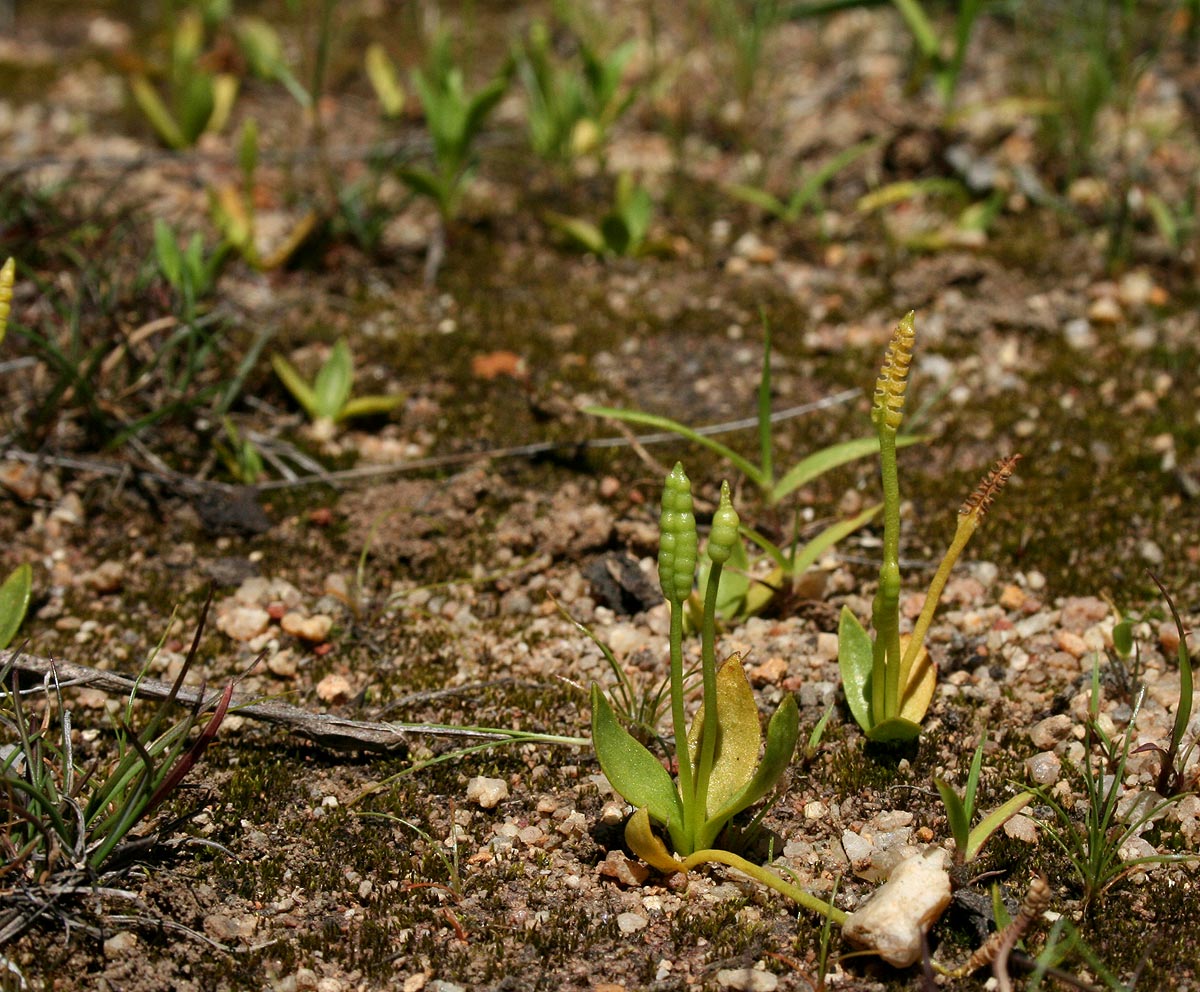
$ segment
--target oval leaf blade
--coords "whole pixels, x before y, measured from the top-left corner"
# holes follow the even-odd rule
[[[593,746],[602,769],[615,791],[635,807],[646,809],[655,820],[665,824],[682,822],[682,809],[674,784],[669,774],[652,754],[620,725],[607,698],[599,686],[593,685],[591,697]]]
[[[758,759],[762,736],[757,705],[739,656],[735,654],[729,657],[717,673],[717,734],[713,765],[707,792],[706,815],[712,815],[743,789],[753,776]],[[705,717],[703,706],[694,719],[688,734],[688,746],[693,768],[697,767],[699,756],[699,743]]]
[[[847,702],[856,721],[864,731],[869,731],[871,725],[870,702],[870,687],[873,663],[872,643],[865,629],[848,607],[843,606],[838,629],[838,658],[840,673]]]

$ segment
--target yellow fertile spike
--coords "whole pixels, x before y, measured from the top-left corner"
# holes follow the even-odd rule
[[[873,402],[872,419],[877,426],[885,426],[891,430],[898,430],[902,419],[904,401],[915,336],[914,323],[914,312],[910,311],[896,327],[886,353],[885,360],[876,383]]]
[[[8,317],[10,310],[15,274],[15,264],[14,259],[10,257],[0,269],[0,342],[2,342],[6,331]]]
[[[974,515],[977,521],[985,515],[995,497],[1004,486],[1012,474],[1022,456],[1018,453],[999,460],[993,469],[962,504],[959,510],[960,515]]]

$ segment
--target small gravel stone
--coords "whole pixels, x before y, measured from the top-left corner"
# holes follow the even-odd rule
[[[648,923],[647,918],[639,914],[631,912],[626,912],[618,915],[617,920],[618,926],[621,932],[626,935],[634,933],[646,927]]]
[[[130,952],[136,949],[138,941],[134,933],[127,931],[120,931],[105,940],[103,944],[104,952],[106,957],[113,957]]]
[[[81,576],[82,581],[95,592],[103,595],[117,592],[123,587],[125,576],[125,568],[124,563],[113,560],[107,560],[102,562],[93,569]]]
[[[1037,831],[1036,822],[1031,818],[1023,814],[1016,814],[1005,823],[1003,828],[1006,836],[1028,844],[1037,843]]]
[[[466,795],[467,801],[477,803],[482,809],[493,809],[510,795],[507,782],[503,779],[478,776],[473,778],[468,782]]]
[[[291,648],[285,648],[269,655],[266,662],[266,666],[271,673],[282,678],[294,678],[298,672],[297,661]]]
[[[1030,740],[1035,746],[1044,751],[1050,750],[1057,744],[1064,740],[1070,735],[1073,725],[1071,717],[1066,714],[1058,714],[1039,721],[1030,729]]]
[[[623,885],[631,887],[640,887],[645,881],[649,874],[648,868],[639,862],[631,860],[618,850],[609,851],[604,862],[599,865],[598,874],[602,877],[613,878]]]
[[[203,921],[204,930],[213,939],[224,942],[244,939],[252,936],[257,927],[257,918],[251,914],[235,917],[225,914],[216,913],[206,916]]]
[[[788,666],[785,660],[778,656],[773,656],[760,665],[751,668],[748,673],[751,683],[756,686],[775,685],[782,681],[788,670]]]
[[[285,633],[311,643],[323,643],[328,639],[333,623],[333,617],[323,614],[309,616],[293,611],[284,614],[280,622],[280,626]]]
[[[999,597],[999,603],[1004,609],[1012,611],[1020,609],[1024,603],[1026,598],[1026,593],[1018,586],[1011,584],[1004,587]]]
[[[1086,640],[1080,635],[1068,630],[1060,630],[1056,636],[1056,644],[1059,649],[1078,659],[1084,656],[1087,652],[1088,648]]]
[[[334,673],[324,677],[316,686],[317,697],[326,703],[333,704],[345,702],[353,695],[353,687],[345,676]]]
[[[258,606],[236,606],[217,617],[217,628],[234,640],[249,641],[264,633],[270,624],[270,617],[266,610]]]
[[[741,992],[774,992],[778,987],[778,977],[773,973],[753,968],[742,968],[738,969],[720,969],[717,974],[717,983],[723,987],[737,990]]]
[[[1050,751],[1044,751],[1027,759],[1025,763],[1029,777],[1034,783],[1045,786],[1053,785],[1058,779],[1061,769],[1061,762],[1057,755]]]

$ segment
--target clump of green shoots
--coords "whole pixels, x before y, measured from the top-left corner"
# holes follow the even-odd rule
[[[186,243],[162,218],[156,218],[154,224],[155,262],[160,273],[177,295],[181,320],[188,325],[196,320],[198,303],[212,292],[229,246],[223,243],[211,253],[206,252],[202,236],[196,231]]]
[[[848,607],[842,609],[838,634],[840,671],[849,707],[857,722],[872,741],[899,743],[916,740],[936,686],[936,670],[923,644],[951,570],[994,499],[1014,471],[1020,455],[1003,458],[960,507],[955,535],[926,593],[924,604],[911,633],[902,637],[899,627],[899,599],[901,584],[899,561],[900,501],[896,452],[915,337],[913,312],[908,313],[895,330],[876,384],[871,417],[878,435],[884,505],[883,556],[872,611],[874,641]]]
[[[173,723],[167,718],[198,649],[207,603],[188,654],[170,692],[139,731],[132,728],[135,693],[116,723],[117,753],[106,766],[98,763],[85,770],[77,765],[70,709],[64,704],[62,688],[51,671],[41,691],[45,704],[33,712],[23,698],[35,690],[22,688],[11,658],[0,669],[0,735],[10,743],[0,749],[0,856],[6,876],[6,903],[0,911],[0,937],[11,939],[27,929],[46,907],[36,890],[51,881],[58,896],[93,893],[97,880],[134,834],[176,789],[216,736],[232,698],[233,682]],[[0,591],[0,627],[11,637],[28,603],[28,566],[21,566]],[[196,735],[191,734],[206,707],[213,710]]]
[[[1120,808],[1128,793],[1126,782],[1127,765],[1136,731],[1136,724],[1146,692],[1144,686],[1137,691],[1125,732],[1117,738],[1107,733],[1099,721],[1102,693],[1098,656],[1094,661],[1084,739],[1084,753],[1077,771],[1086,807],[1081,822],[1054,792],[1040,786],[1035,791],[1040,801],[1051,808],[1055,822],[1043,822],[1044,831],[1065,854],[1082,887],[1082,901],[1085,915],[1091,914],[1109,889],[1144,866],[1194,860],[1195,854],[1154,854],[1132,857],[1122,850],[1130,840],[1138,837],[1183,796],[1173,795],[1153,801],[1138,801],[1126,812]]]
[[[345,339],[339,339],[311,383],[307,382],[300,373],[286,358],[276,353],[271,356],[272,365],[280,380],[310,418],[314,436],[320,439],[332,438],[338,424],[353,418],[386,414],[404,402],[403,395],[371,395],[353,398],[354,370],[353,356]]]
[[[229,73],[212,73],[206,67],[203,60],[205,27],[201,16],[194,11],[184,11],[171,27],[169,63],[166,73],[166,100],[145,72],[135,72],[128,82],[135,102],[164,143],[175,150],[192,146],[204,133],[219,131],[228,119],[239,86],[237,77]]]
[[[475,165],[474,146],[481,132],[486,119],[503,97],[509,82],[507,73],[499,74],[473,94],[467,92],[462,68],[453,61],[449,36],[444,34],[435,41],[426,68],[412,71],[412,85],[422,107],[433,146],[433,168],[409,167],[400,169],[399,176],[415,193],[428,196],[436,205],[444,223],[457,215],[463,194],[474,172]]]
[[[627,173],[622,173],[615,183],[613,207],[596,223],[588,219],[552,213],[547,214],[547,221],[572,244],[583,251],[590,252],[601,258],[636,257],[647,254],[654,250],[654,245],[648,239],[654,208],[649,192]]]
[[[250,118],[243,125],[238,144],[238,159],[241,183],[225,183],[209,192],[210,212],[227,245],[235,250],[249,265],[262,272],[282,267],[291,259],[313,232],[318,220],[317,212],[309,210],[296,221],[277,244],[266,251],[260,241],[260,230],[256,220],[255,190],[258,183],[259,145],[257,124]]]
[[[1180,676],[1180,696],[1167,748],[1152,744],[1142,745],[1137,751],[1156,750],[1160,757],[1160,767],[1154,790],[1163,798],[1177,797],[1186,791],[1185,768],[1192,751],[1196,746],[1195,740],[1187,749],[1182,746],[1191,722],[1193,698],[1194,677],[1188,642],[1188,635],[1174,602],[1157,576],[1150,574],[1166,601],[1176,627],[1178,637],[1177,658]],[[1130,632],[1126,626],[1125,640],[1127,648],[1131,646]],[[1118,647],[1118,630],[1114,629],[1114,645]]]
[[[587,154],[602,155],[609,130],[632,103],[637,94],[636,88],[623,85],[623,76],[636,47],[635,41],[627,41],[603,55],[581,38],[575,38],[580,68],[554,55],[550,29],[543,22],[537,21],[531,26],[526,40],[514,54],[517,75],[526,93],[528,103],[527,122],[530,144],[536,154],[546,159],[565,164]]]
[[[791,761],[798,739],[798,712],[794,697],[788,694],[768,722],[764,749],[758,709],[739,655],[730,656],[719,668],[716,663],[714,610],[721,569],[738,541],[738,518],[725,483],[706,549],[711,563],[701,644],[702,706],[688,727],[685,710],[685,681],[682,645],[684,602],[691,592],[699,550],[690,483],[680,463],[675,465],[664,486],[660,523],[659,578],[671,611],[670,646],[670,707],[679,777],[676,782],[653,754],[620,724],[605,693],[595,684],[591,692],[593,748],[611,785],[637,809],[626,828],[626,840],[632,850],[650,864],[666,872],[685,871],[703,862],[721,862],[741,870],[813,910],[841,921],[842,914],[827,904],[728,850],[714,849],[732,818],[773,791]],[[651,824],[665,828],[675,854],[671,854]]]
[[[1014,796],[983,818],[973,828],[976,795],[980,779],[986,739],[986,734],[980,741],[973,756],[961,797],[947,782],[935,778],[935,784],[941,797],[955,847],[954,856],[956,865],[962,866],[975,860],[992,834],[1034,799],[1032,792],[1024,791]]]

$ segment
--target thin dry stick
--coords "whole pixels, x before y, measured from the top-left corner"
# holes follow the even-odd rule
[[[286,727],[293,734],[332,750],[402,751],[406,748],[412,736],[436,736],[479,741],[505,741],[513,739],[513,735],[498,731],[427,724],[351,720],[327,713],[314,713],[286,703],[254,701],[234,695],[229,707],[230,713]],[[154,679],[136,678],[55,659],[51,660],[14,651],[0,651],[0,671],[10,664],[14,670],[44,677],[55,672],[61,684],[81,685],[118,695],[136,694],[143,698],[162,699],[169,697],[172,684]],[[198,705],[202,709],[214,706],[223,694],[218,690],[209,692],[183,687],[174,698],[182,705]],[[562,738],[562,743],[587,744],[585,739]]]
[[[169,484],[188,492],[231,491],[241,488],[260,492],[314,485],[338,485],[396,474],[444,468],[481,461],[519,457],[531,457],[583,449],[627,446],[631,442],[624,437],[609,437],[575,442],[539,442],[484,451],[470,451],[339,471],[317,472],[304,476],[258,483],[253,486],[241,487],[225,483],[200,481],[165,468],[134,468],[141,478]],[[123,476],[131,471],[127,462],[57,456],[28,452],[13,445],[0,450],[0,458],[38,465],[46,465],[111,476]],[[846,402],[859,394],[856,390],[847,390],[824,399],[774,412],[770,419],[773,424]],[[714,435],[756,426],[758,418],[746,418],[698,428],[696,434]],[[675,433],[664,431],[636,436],[637,445],[649,445],[677,439]]]

